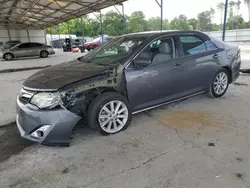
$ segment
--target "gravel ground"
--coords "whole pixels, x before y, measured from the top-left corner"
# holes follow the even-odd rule
[[[249,126],[250,118],[250,102],[249,98],[250,88],[250,74],[245,74],[240,77],[237,82],[231,85],[226,95],[220,99],[212,99],[203,95],[190,99],[133,116],[133,122],[127,130],[116,135],[102,137],[98,132],[94,132],[86,128],[85,124],[79,124],[74,131],[70,148],[57,148],[41,146],[21,139],[14,123],[0,128],[0,188],[102,188],[116,187],[121,188],[198,188],[213,188],[217,187],[224,188],[250,188],[250,171],[249,167],[250,161],[250,130]],[[8,94],[19,90],[22,80],[34,72],[28,71],[16,73],[0,74],[0,80],[10,88],[5,88],[0,84],[0,89],[5,92],[1,100],[7,101],[0,105],[11,109],[9,101],[15,101],[16,94]],[[243,55],[244,65],[249,63],[247,55]],[[4,117],[14,110],[10,110],[0,117]]]

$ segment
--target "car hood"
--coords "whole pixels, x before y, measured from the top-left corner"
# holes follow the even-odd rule
[[[32,89],[37,90],[57,90],[72,83],[74,83],[80,81],[97,76],[105,72],[110,70],[113,66],[100,66],[95,64],[80,62],[76,60],[73,61],[64,63],[44,69],[34,74],[28,78],[27,78],[23,84],[23,86],[32,90]]]

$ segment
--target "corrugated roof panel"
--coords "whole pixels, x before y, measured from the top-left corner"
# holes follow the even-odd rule
[[[17,0],[10,0],[8,1],[1,1],[0,4],[1,9],[0,14],[0,26],[10,29],[15,28],[26,29],[23,27],[34,27],[39,24],[39,29],[44,28],[58,24],[67,21],[76,17],[79,17],[95,11],[98,11],[109,6],[111,6],[128,0],[66,0]],[[34,23],[34,19],[39,23]],[[18,22],[13,20],[18,19]]]

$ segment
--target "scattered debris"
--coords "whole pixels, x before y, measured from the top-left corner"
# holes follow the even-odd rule
[[[237,173],[235,174],[237,178],[242,179],[243,178],[243,174],[239,173]]]
[[[249,84],[236,82],[232,84],[235,84],[233,85],[240,86],[249,86],[247,85]]]
[[[235,157],[236,161],[241,162],[243,162],[244,159],[242,158],[237,158],[239,157],[236,158]]]
[[[69,168],[64,168],[64,171],[63,169],[62,174],[66,174],[69,173]]]
[[[216,178],[220,178],[222,176],[220,175],[216,176],[214,177]]]
[[[208,146],[212,147],[216,147],[215,143],[208,143]]]

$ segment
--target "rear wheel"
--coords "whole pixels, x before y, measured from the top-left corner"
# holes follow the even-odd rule
[[[40,56],[42,58],[47,58],[49,54],[47,51],[41,51]]]
[[[126,98],[121,95],[117,93],[111,92],[107,92],[97,97],[91,104],[88,111],[88,126],[94,129],[99,129],[102,134],[105,135],[114,134],[126,129],[129,125],[131,121],[132,115],[132,113],[130,105]]]
[[[14,58],[13,54],[9,53],[7,53],[4,55],[4,59],[8,61],[15,59]]]
[[[216,74],[212,82],[209,87],[209,91],[208,93],[210,97],[217,98],[222,97],[226,92],[228,88],[229,84],[229,74],[227,70],[223,68],[216,73]]]

